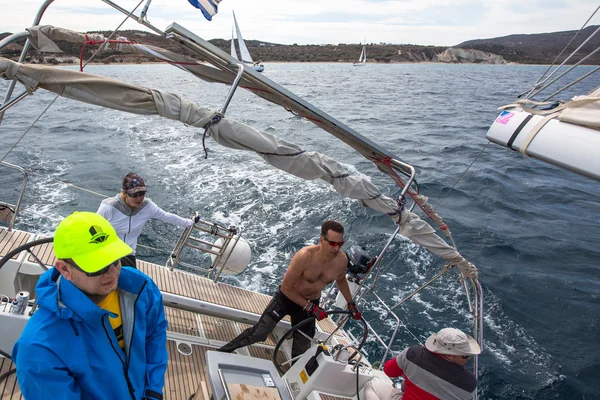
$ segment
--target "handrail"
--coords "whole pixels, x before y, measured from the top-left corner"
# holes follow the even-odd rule
[[[240,81],[242,78],[244,73],[245,67],[243,63],[238,63],[238,71],[236,77],[231,86],[229,90],[223,105],[222,106],[218,112],[224,115],[232,99],[235,92],[239,85]]]
[[[215,272],[214,282],[216,282],[222,273],[235,247],[239,241],[241,236],[240,228],[233,226],[227,228],[218,224],[202,220],[200,220],[184,230],[178,239],[165,266],[171,270],[179,266],[183,266],[199,272],[203,272],[208,276]],[[210,267],[202,267],[182,261],[181,257],[183,250],[187,247],[216,256]],[[204,232],[216,237],[223,239],[223,243],[219,245],[201,239],[197,237],[192,236],[193,230]],[[223,258],[225,251],[230,247],[229,253]],[[219,269],[215,268],[220,264]]]
[[[21,184],[21,188],[18,196],[14,211],[8,226],[8,231],[12,231],[16,217],[19,211],[21,203],[24,193],[28,178],[27,172],[22,168],[16,165],[11,164],[0,160],[0,164],[8,168],[15,169],[23,174],[23,183]]]
[[[388,314],[390,314],[396,319],[397,323],[388,345],[384,347],[386,350],[381,360],[382,366],[385,361],[390,350],[396,335],[399,327],[401,323],[400,318],[394,313],[391,310],[387,305],[375,292],[371,291],[371,294],[377,298],[378,300],[384,307],[388,312]]]
[[[0,41],[0,50],[9,44],[21,39],[29,36],[30,35],[28,31],[24,31],[20,32],[14,33],[8,36],[1,40]]]
[[[403,299],[391,307],[391,312],[402,304],[410,299],[431,284],[440,277],[449,271],[453,266],[452,264],[446,264],[443,269],[439,272],[432,278],[415,290],[408,295]]]
[[[485,350],[484,349],[483,332],[483,294],[482,287],[479,281],[471,278],[471,282],[474,288],[474,300],[475,304],[474,313],[475,321],[474,334],[477,341],[480,346],[481,351]],[[473,371],[475,376],[478,376],[479,360],[479,356],[475,355],[473,363]],[[474,400],[478,400],[478,394],[475,390],[474,396]]]
[[[30,94],[26,91],[25,91],[18,96],[7,103],[3,104],[0,108],[0,117],[2,116],[4,112],[26,97]],[[14,82],[16,81],[11,81]],[[1,117],[0,120],[1,122]]]
[[[40,22],[46,10],[55,0],[46,0],[40,7],[33,22],[33,26],[39,25]],[[2,103],[3,104],[9,101],[15,88],[16,81],[14,80],[10,82],[8,90]],[[23,63],[25,59],[31,45],[29,40],[27,40],[23,48],[20,56],[18,62]],[[0,124],[4,113],[0,111]]]

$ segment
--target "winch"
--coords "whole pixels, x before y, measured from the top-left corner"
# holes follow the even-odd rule
[[[358,387],[362,388],[365,383],[373,378],[372,369],[368,363],[361,361],[362,355],[351,346],[337,345],[332,348],[319,344],[312,347],[303,354],[285,374],[283,378],[288,384],[296,400],[310,399],[321,399],[321,394],[352,398],[356,396],[357,380],[358,378]]]

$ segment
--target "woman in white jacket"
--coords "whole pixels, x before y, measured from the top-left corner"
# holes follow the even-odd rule
[[[188,227],[199,221],[198,215],[193,220],[182,218],[174,214],[164,211],[148,198],[145,197],[147,190],[143,179],[138,174],[130,173],[124,177],[121,192],[114,197],[103,200],[97,212],[109,221],[114,228],[118,236],[132,248],[133,252],[129,255],[121,259],[122,265],[136,268],[136,260],[135,256],[136,250],[137,240],[141,233],[144,225],[149,219],[158,219],[170,223],[184,227]]]

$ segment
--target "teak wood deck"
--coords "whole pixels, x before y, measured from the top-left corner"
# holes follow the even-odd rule
[[[245,324],[177,309],[165,306],[165,314],[169,322],[168,332],[170,336],[167,345],[169,361],[165,378],[164,396],[166,400],[187,400],[191,398],[201,400],[209,400],[211,392],[207,371],[205,353],[210,350],[215,350],[215,343],[228,342],[249,326]],[[161,291],[175,294],[261,315],[271,298],[267,295],[250,291],[220,282],[216,283],[209,279],[189,273],[177,270],[172,271],[162,266],[138,260],[137,268],[152,278]],[[4,256],[14,248],[34,239],[34,235],[25,232],[15,231],[10,232],[0,227],[0,256]],[[16,379],[16,374],[12,375],[0,382],[0,400],[14,400],[22,398]],[[276,343],[275,337],[271,334],[265,342],[247,348],[247,352],[252,356],[272,360],[273,348]],[[51,243],[33,247],[32,252],[47,266],[53,266],[55,259]],[[336,328],[332,320],[327,319],[318,322],[319,329],[331,334]],[[10,360],[0,358],[0,375],[15,367]],[[192,351],[188,356],[176,348],[181,342],[188,343]],[[277,358],[281,362],[286,360],[285,356],[281,351]],[[30,254],[26,261],[37,262]],[[189,342],[181,337],[188,334]]]

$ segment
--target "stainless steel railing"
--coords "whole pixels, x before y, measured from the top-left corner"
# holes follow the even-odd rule
[[[22,168],[18,166],[2,161],[0,161],[0,165],[8,168],[16,170],[22,173],[23,179],[17,200],[15,206],[8,203],[4,203],[0,202],[0,206],[4,207],[8,207],[12,215],[9,221],[8,228],[9,232],[12,230],[17,216],[20,209],[21,202],[23,197],[28,178],[27,172]]]

